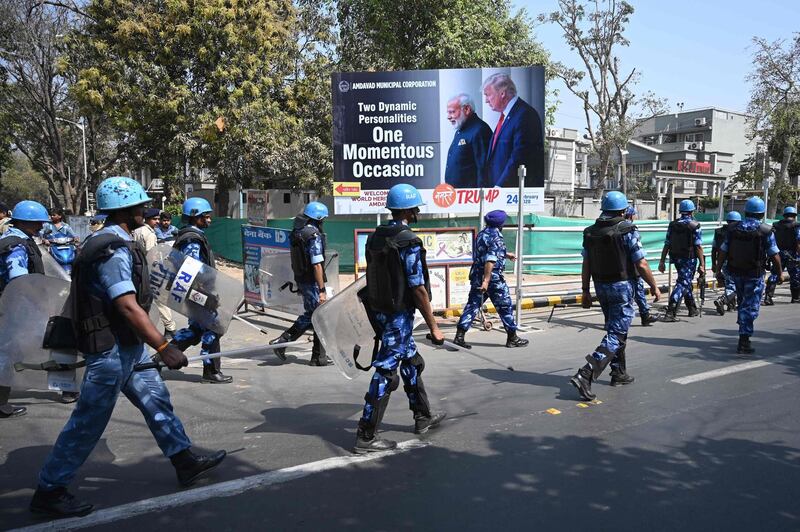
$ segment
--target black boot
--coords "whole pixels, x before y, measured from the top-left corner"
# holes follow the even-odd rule
[[[663,321],[668,322],[675,322],[679,321],[676,315],[677,313],[677,303],[675,303],[670,299],[664,316]]]
[[[737,354],[752,354],[756,350],[752,346],[750,340],[750,335],[740,335],[738,344],[737,349]]]
[[[425,416],[415,414],[415,425],[414,434],[424,434],[430,429],[436,427],[446,418],[447,414],[443,412],[438,412],[436,413],[430,413]]]
[[[800,303],[800,287],[794,287],[790,288],[791,292],[791,303]]]
[[[221,362],[219,357],[210,360],[209,363],[203,363],[203,371],[202,382],[215,384],[232,383],[232,377],[224,375],[221,371]]]
[[[309,363],[310,366],[320,366],[318,367],[327,366],[331,362],[325,353],[323,349],[320,341],[315,333],[313,338],[312,353],[311,359]]]
[[[714,304],[717,312],[720,316],[724,315],[726,310],[726,296],[723,295],[714,300]]]
[[[634,382],[635,378],[627,373],[625,349],[623,347],[617,354],[616,360],[614,364],[612,364],[611,377],[611,385],[613,386],[626,385]]]
[[[370,420],[361,419],[359,420],[356,443],[353,452],[356,454],[365,454],[373,452],[380,452],[395,449],[397,445],[396,441],[378,438],[376,435],[377,429],[383,417],[389,401],[390,392],[376,401],[368,393],[365,397],[365,401],[373,401],[373,411]]]
[[[687,296],[685,296],[685,302],[687,309],[689,317],[695,317],[700,315],[699,311],[697,307],[694,299],[691,299]]]
[[[773,298],[775,290],[777,285],[774,283],[767,282],[763,304],[765,306],[773,306],[774,304]]]
[[[737,310],[736,295],[735,293],[731,293],[731,294],[727,296],[727,310],[732,312]]]
[[[581,397],[587,401],[592,401],[597,397],[591,390],[591,385],[593,377],[591,367],[587,364],[578,370],[575,376],[571,378],[570,383],[578,390]]]
[[[640,317],[642,326],[649,326],[658,321],[657,320],[657,319],[648,312],[647,313],[641,314]]]
[[[468,330],[458,327],[456,334],[453,340],[453,343],[467,349],[471,349],[472,345],[465,342],[465,335]]]
[[[76,517],[82,517],[88,515],[93,510],[93,505],[77,500],[74,496],[69,493],[65,487],[58,487],[50,491],[45,491],[40,488],[37,489],[30,503],[29,508],[31,512],[57,518]]]
[[[294,323],[290,328],[285,331],[278,337],[269,342],[270,345],[295,341],[302,335],[304,331],[300,330]],[[285,353],[285,347],[273,350],[274,354],[283,361],[287,360]]]
[[[524,347],[529,344],[529,340],[521,338],[517,335],[516,330],[507,332],[506,348]]]
[[[190,486],[200,477],[205,473],[219,465],[224,459],[227,453],[223,450],[217,451],[212,454],[207,456],[201,455],[195,455],[190,449],[186,449],[170,457],[171,462],[175,468],[178,480],[181,486],[186,487]]]
[[[16,406],[8,404],[3,404],[5,405],[0,406],[0,419],[4,418],[19,417],[24,415],[28,412],[26,407]]]

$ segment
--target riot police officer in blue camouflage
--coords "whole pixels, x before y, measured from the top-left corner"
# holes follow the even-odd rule
[[[40,249],[33,240],[33,236],[39,234],[43,224],[50,221],[46,208],[38,202],[27,200],[19,202],[13,209],[12,221],[0,240],[0,293],[1,295],[6,285],[16,278],[31,273],[44,274],[44,268]],[[0,418],[6,418],[22,416],[26,413],[27,408],[8,404],[11,387],[0,386]]]
[[[783,212],[783,219],[773,223],[773,228],[776,242],[780,251],[781,264],[788,271],[790,284],[791,303],[800,303],[800,268],[798,264],[800,257],[800,225],[797,221],[797,209],[793,206],[787,206]],[[763,304],[768,306],[774,304],[773,298],[779,275],[773,274],[768,277]]]
[[[681,300],[685,300],[689,317],[699,316],[699,312],[692,291],[692,281],[696,270],[702,278],[705,274],[705,265],[702,244],[702,231],[699,223],[692,217],[696,207],[691,200],[682,200],[679,206],[680,218],[671,222],[668,227],[665,241],[658,269],[662,273],[666,272],[665,260],[668,252],[671,260],[677,270],[677,279],[673,290],[670,296],[664,320],[673,322],[677,320],[676,316]]]
[[[214,268],[215,264],[215,257],[204,231],[211,225],[213,209],[209,202],[203,198],[196,197],[185,200],[182,207],[182,220],[185,225],[177,233],[172,246],[180,252]],[[193,345],[201,344],[201,355],[207,355],[219,352],[221,335],[205,328],[190,319],[188,326],[174,333],[172,343],[182,351]],[[217,357],[203,360],[202,382],[216,384],[228,383],[232,382],[232,377],[223,374],[221,370],[221,359]]]
[[[736,306],[736,288],[732,278],[728,272],[726,264],[722,264],[719,259],[719,252],[729,230],[741,221],[741,215],[735,211],[727,213],[725,219],[726,223],[715,230],[711,254],[712,270],[717,278],[725,279],[720,283],[724,288],[724,292],[714,302],[715,307],[719,315],[724,315],[726,308],[730,311],[735,310]]]
[[[355,453],[360,454],[396,448],[396,442],[378,438],[376,433],[389,401],[390,394],[398,388],[401,377],[415,423],[415,434],[421,434],[438,425],[446,417],[444,413],[432,412],[421,374],[426,366],[412,336],[415,310],[419,310],[427,325],[433,342],[439,346],[445,341],[432,313],[429,276],[425,256],[426,251],[421,240],[407,225],[416,222],[419,209],[424,203],[418,190],[409,184],[398,184],[389,189],[386,206],[392,213],[392,219],[369,236],[366,245],[367,270],[366,303],[380,341],[380,346],[371,365],[375,368],[365,399],[363,413],[358,425]]]
[[[473,250],[473,264],[470,271],[471,290],[457,327],[454,343],[466,348],[472,347],[465,342],[464,336],[471,326],[474,319],[486,299],[490,298],[507,332],[506,348],[525,347],[530,342],[517,336],[517,326],[513,313],[513,305],[506,282],[503,275],[506,258],[516,261],[516,255],[507,251],[502,234],[502,229],[507,217],[506,211],[494,210],[484,216],[486,227],[478,233]]]
[[[270,344],[289,342],[294,341],[312,327],[311,319],[315,309],[326,301],[325,284],[327,280],[325,270],[325,237],[322,231],[322,226],[329,213],[326,205],[315,201],[306,205],[302,214],[295,217],[293,229],[290,238],[291,252],[290,257],[294,277],[302,297],[305,312],[297,318],[293,324],[277,338],[273,339]],[[328,362],[327,356],[322,353],[323,349],[318,337],[314,334],[311,360],[309,366],[325,366]],[[276,349],[275,354],[285,361],[285,349]]]
[[[583,238],[582,289],[582,307],[591,308],[590,278],[594,284],[596,296],[604,313],[606,334],[594,352],[586,356],[587,364],[580,368],[570,382],[575,386],[583,399],[589,401],[597,397],[591,389],[592,382],[597,380],[607,366],[611,365],[611,386],[625,385],[634,382],[634,377],[627,373],[626,354],[626,344],[628,331],[634,316],[633,300],[637,279],[641,276],[650,288],[656,303],[661,295],[645,256],[645,252],[636,234],[636,226],[624,217],[629,203],[622,192],[612,191],[605,194],[601,203],[602,214],[593,225],[585,229]]]
[[[772,272],[778,284],[782,283],[782,270],[779,250],[773,233],[772,226],[762,223],[765,211],[765,202],[759,197],[755,196],[748,199],[745,206],[745,219],[728,231],[726,238],[720,248],[719,261],[723,264],[727,263],[727,269],[735,284],[738,306],[739,341],[737,347],[737,354],[750,354],[754,352],[750,339],[754,331],[753,324],[759,313],[761,298],[764,291],[764,267],[768,259],[772,260]]]
[[[84,516],[92,511],[93,505],[78,500],[66,489],[103,434],[121,392],[141,411],[163,454],[171,460],[181,486],[189,486],[201,475],[219,464],[227,456],[224,450],[208,456],[195,455],[181,422],[173,411],[169,393],[156,369],[134,371],[134,365],[152,361],[145,348],[145,343],[156,350],[156,359],[173,369],[185,368],[187,360],[183,353],[165,339],[150,321],[148,311],[152,299],[147,261],[143,251],[132,239],[132,230],[142,224],[143,206],[151,200],[139,183],[126,177],[111,177],[100,183],[96,195],[98,208],[108,214],[105,226],[87,238],[74,264],[69,300],[71,318],[78,350],[85,355],[86,367],[80,396],[70,417],[41,469],[37,489],[30,504],[30,511],[54,517]]]
[[[642,326],[649,326],[656,322],[657,318],[651,314],[643,279],[639,276],[635,288],[634,299],[639,311]],[[636,208],[631,204],[625,212],[625,219],[633,223],[637,214]],[[637,230],[634,230],[635,239],[641,243],[641,236]]]

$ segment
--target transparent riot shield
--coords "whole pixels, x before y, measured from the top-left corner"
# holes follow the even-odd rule
[[[65,368],[78,362],[79,358],[74,349],[50,349],[42,346],[49,319],[54,316],[63,316],[70,285],[67,281],[38,274],[29,274],[15,279],[7,285],[0,299],[0,385],[7,386],[17,389],[48,389],[78,392],[83,374],[83,368]],[[52,370],[43,370],[42,365]]]
[[[271,252],[271,250],[263,249],[259,269],[259,284],[263,303],[265,307],[293,314],[300,314],[304,312],[302,296],[298,289],[291,266],[290,253],[286,251]],[[329,299],[339,293],[339,254],[334,251],[330,252],[326,251],[324,266],[327,278],[326,289]]]
[[[225,275],[195,259],[184,255],[167,243],[162,243],[153,248],[147,256],[150,273],[150,283],[154,298],[173,310],[196,322],[202,327],[224,335],[243,297],[243,291],[241,281]]]
[[[343,290],[316,310],[312,316],[313,327],[323,346],[327,355],[332,359],[345,377],[351,380],[360,373],[353,353],[358,353],[358,361],[363,366],[370,366],[375,334],[369,320],[364,306],[358,296],[358,292],[366,286],[366,275]]]

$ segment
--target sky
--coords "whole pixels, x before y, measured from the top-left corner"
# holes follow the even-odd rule
[[[670,110],[677,110],[677,102],[683,102],[686,110],[712,106],[737,111],[745,111],[749,98],[749,85],[745,79],[752,66],[752,37],[757,36],[772,40],[791,37],[794,32],[800,32],[800,0],[658,0],[628,0],[635,8],[625,34],[630,41],[630,47],[617,49],[625,72],[634,67],[641,72],[640,91],[652,90],[657,96],[668,99]],[[575,68],[582,67],[581,59],[564,44],[563,33],[555,24],[536,26],[535,36],[551,54],[551,59]],[[558,89],[560,102],[554,126],[572,128],[585,133],[585,120],[582,105],[566,88],[561,80],[554,80],[551,85]],[[557,9],[557,0],[512,0],[512,6],[526,10],[530,18]]]

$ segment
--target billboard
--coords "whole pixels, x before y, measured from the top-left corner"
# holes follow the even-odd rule
[[[524,203],[530,211],[544,210],[544,102],[545,86],[544,67],[526,67],[345,73],[335,73],[332,78],[335,212],[339,214],[382,213],[387,190],[397,183],[410,183],[420,190],[427,204],[421,212],[477,213],[479,209],[480,189],[484,190],[484,209],[516,210],[519,201],[517,169],[521,164],[526,166]]]

